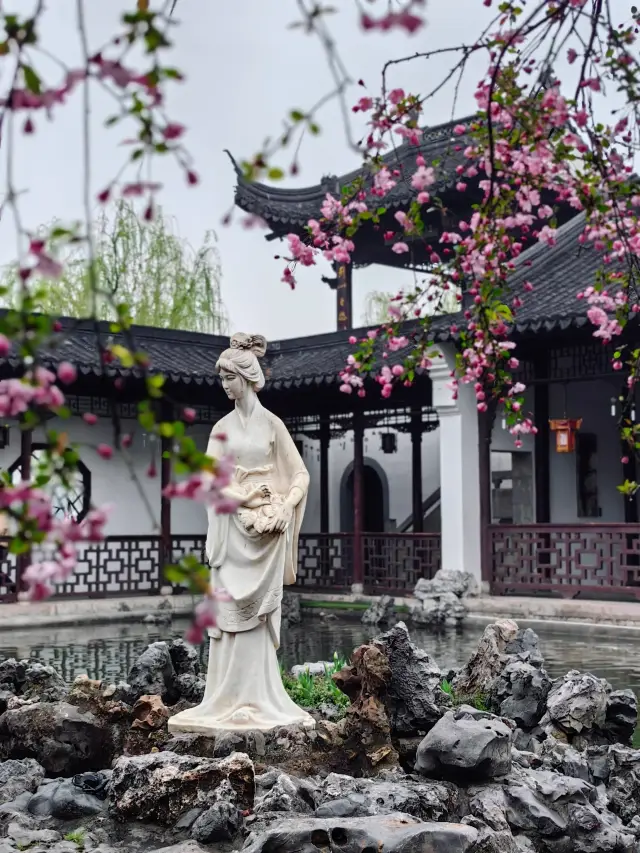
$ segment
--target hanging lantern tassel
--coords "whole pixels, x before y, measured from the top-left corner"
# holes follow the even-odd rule
[[[550,429],[556,433],[556,452],[561,453],[572,453],[575,449],[575,434],[581,427],[582,419],[575,420],[567,419],[553,419],[549,421]]]

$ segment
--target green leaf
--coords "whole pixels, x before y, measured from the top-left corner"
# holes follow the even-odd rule
[[[34,69],[27,65],[23,65],[22,68],[27,89],[35,94],[41,94],[41,82],[39,76],[34,70]]]
[[[305,117],[304,113],[299,110],[295,109],[290,112],[290,117],[292,121],[297,122],[302,121]]]
[[[138,417],[138,421],[145,430],[150,431],[154,429],[155,425],[155,420],[154,415],[150,412],[141,412]]]
[[[188,578],[188,573],[183,569],[178,566],[173,565],[165,568],[164,573],[165,579],[170,583],[178,584],[183,582]]]
[[[284,172],[281,168],[277,167],[271,167],[268,171],[267,175],[270,180],[281,180],[284,176]]]

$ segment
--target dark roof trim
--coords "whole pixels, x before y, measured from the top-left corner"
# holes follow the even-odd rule
[[[276,231],[281,230],[283,226],[305,227],[309,219],[319,217],[321,205],[327,193],[338,195],[342,189],[361,176],[368,185],[372,183],[372,175],[366,167],[361,167],[339,177],[327,176],[317,185],[298,188],[286,188],[269,185],[255,181],[247,181],[232,155],[227,152],[233,164],[238,182],[235,195],[235,204],[246,212],[261,217]],[[415,145],[405,142],[381,158],[384,164],[402,171],[404,166],[412,163],[412,171],[415,166],[415,158],[421,152],[428,162],[447,156],[450,160],[433,188],[433,192],[442,192],[454,186],[458,179],[454,168],[465,160],[462,151],[470,142],[468,135],[453,136],[454,125],[463,124],[467,126],[479,118],[474,115],[423,129],[420,145]],[[396,185],[384,198],[384,206],[391,209],[404,206],[413,198],[414,192],[405,180],[399,179]]]

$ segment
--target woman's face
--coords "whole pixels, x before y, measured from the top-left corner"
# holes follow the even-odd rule
[[[241,399],[245,393],[247,385],[246,380],[238,374],[225,369],[221,369],[220,375],[223,389],[230,400],[236,400]]]

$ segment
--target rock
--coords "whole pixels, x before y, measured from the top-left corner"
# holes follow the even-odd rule
[[[0,805],[13,800],[25,792],[34,793],[45,777],[45,769],[33,758],[8,760],[0,764]]]
[[[176,688],[182,698],[193,704],[200,704],[204,696],[206,685],[205,680],[199,676],[188,673],[177,676],[175,683]]]
[[[374,643],[384,654],[388,660],[391,675],[386,692],[386,705],[394,735],[399,736],[411,736],[427,731],[436,723],[450,704],[450,699],[441,691],[442,673],[426,651],[419,649],[411,642],[407,628],[403,622],[399,622],[389,631],[377,638]]]
[[[551,688],[551,680],[545,670],[519,660],[510,660],[492,684],[490,692],[490,705],[502,716],[514,720],[518,726],[524,729],[532,729],[538,724],[545,711],[547,697]]]
[[[435,598],[447,594],[452,594],[459,598],[477,594],[477,584],[473,575],[469,573],[452,570],[441,569],[431,579],[419,578],[413,593],[413,597],[422,601],[431,598]]]
[[[495,680],[503,670],[507,662],[506,649],[508,644],[518,636],[518,626],[513,620],[502,620],[486,627],[473,655],[467,664],[455,677],[452,686],[457,697],[466,700],[488,696]]]
[[[7,836],[14,841],[19,850],[25,850],[39,844],[46,845],[51,845],[61,841],[61,834],[51,829],[29,829],[24,827],[17,823],[10,823],[7,828]]]
[[[164,642],[155,642],[148,646],[135,661],[128,675],[127,680],[131,690],[131,696],[136,701],[146,695],[159,695],[168,706],[176,703],[180,697],[176,687],[176,674],[173,664],[168,644]]]
[[[466,617],[468,610],[462,600],[452,593],[444,593],[436,598],[428,598],[423,601],[421,607],[411,608],[410,615],[412,620],[416,625],[436,627],[440,626],[453,627],[461,625]]]
[[[609,689],[607,682],[588,673],[581,673],[574,670],[554,682],[547,698],[547,711],[541,721],[542,727],[550,723],[568,734],[577,734],[596,728],[601,729],[605,726]]]
[[[640,813],[640,750],[635,750],[620,746],[611,746],[608,752],[608,784],[607,793],[609,800],[609,807],[626,824],[630,823],[634,817]]]
[[[254,770],[252,761],[244,754],[237,753],[222,759],[212,759],[178,755],[169,751],[154,754],[132,757],[123,756],[116,762],[109,792],[110,812],[118,820],[141,820],[171,826],[189,809],[210,807],[219,801],[215,791],[224,780],[228,781],[236,796],[239,809],[253,808],[254,798]]]
[[[331,819],[301,818],[280,822],[259,834],[252,834],[245,845],[244,853],[304,853],[318,850],[335,851],[342,853],[360,853],[378,851],[393,853],[467,853],[473,850],[478,834],[475,829],[460,824],[421,822],[411,816],[400,814],[361,818],[335,818]]]
[[[172,619],[172,614],[165,612],[163,613],[148,614],[143,617],[142,622],[143,624],[163,626],[167,626],[171,625]]]
[[[200,846],[194,839],[190,841],[184,841],[177,844],[150,851],[148,853],[206,853],[205,849]],[[96,851],[96,853],[100,853],[100,851]]]
[[[244,733],[229,731],[227,732],[219,732],[215,738],[214,757],[219,758],[225,757],[237,752],[243,752],[245,743]]]
[[[540,667],[545,663],[539,645],[539,636],[530,628],[519,630],[515,638],[507,643],[505,653],[509,656],[516,657],[521,661]]]
[[[352,701],[347,708],[345,718],[341,722],[345,749],[352,752],[353,767],[369,770],[397,765],[398,756],[391,742],[391,727],[385,703],[392,674],[387,657],[378,645],[370,644],[359,647],[354,651],[350,664],[332,676],[335,683]]]
[[[544,850],[584,853],[616,853],[635,851],[635,840],[624,828],[615,815],[608,811],[600,801],[596,789],[586,782],[547,771],[520,771],[510,777],[504,789],[507,818],[512,828],[524,832]]]
[[[326,674],[327,670],[331,671],[334,666],[333,662],[317,661],[319,662],[306,662],[303,664],[294,665],[291,670],[291,675],[297,678],[301,675],[306,672],[313,676],[321,676]]]
[[[637,697],[631,689],[611,692],[608,698],[604,726],[606,732],[614,742],[629,744],[632,738],[638,722],[638,714]]]
[[[393,617],[395,613],[395,599],[387,595],[382,595],[372,601],[370,605],[362,616],[361,622],[365,625],[374,625],[387,624]]]
[[[416,770],[426,775],[465,781],[472,779],[490,779],[508,774],[511,768],[511,748],[513,731],[502,719],[467,706],[463,706],[456,710],[448,712],[428,733],[418,748],[416,760]]]
[[[238,833],[242,826],[242,814],[234,804],[221,802],[209,808],[196,819],[191,829],[191,835],[193,839],[203,844],[210,844],[221,841],[232,840]]]
[[[188,675],[199,676],[201,672],[200,663],[197,649],[181,639],[175,639],[170,642],[168,646],[169,654],[175,672],[177,676]]]
[[[458,803],[458,793],[455,787],[446,783],[417,782],[407,778],[401,778],[396,781],[382,781],[367,779],[355,779],[349,776],[331,773],[325,778],[316,794],[318,805],[315,812],[317,817],[344,817],[389,814],[400,812],[411,815],[422,820],[440,821],[450,819],[456,810]]]
[[[214,758],[215,743],[215,739],[204,735],[182,733],[177,734],[173,734],[163,747],[163,751],[171,752],[181,755],[187,755],[210,758]]]
[[[24,660],[19,662],[14,659],[8,659],[0,662],[0,686],[2,690],[25,699],[50,702],[55,702],[61,699],[66,695],[67,689],[65,682],[53,667],[46,665],[34,660]]]
[[[106,802],[93,794],[85,792],[70,779],[59,779],[41,786],[29,801],[28,809],[30,813],[40,817],[52,817],[64,820],[69,820],[86,817],[98,814],[106,808]]]
[[[590,771],[586,757],[569,745],[548,737],[541,745],[540,756],[545,767],[567,776],[590,781]]]
[[[275,772],[256,777],[256,784],[258,788],[254,809],[255,814],[274,812],[282,812],[298,814],[313,814],[316,807],[317,790],[308,782],[287,774]]]
[[[509,828],[498,832],[493,830],[482,820],[476,817],[470,816],[465,816],[461,823],[474,829],[478,832],[478,837],[473,849],[475,853],[518,853],[518,848]]]
[[[133,708],[133,717],[132,728],[150,731],[162,728],[167,722],[169,718],[169,712],[159,695],[150,695],[148,696],[142,696],[136,703]]]
[[[301,600],[299,594],[288,592],[284,592],[281,605],[282,626],[299,625],[302,621]]]
[[[114,747],[109,729],[90,712],[82,712],[74,706],[62,703],[38,703],[13,710],[7,710],[0,719],[0,757],[9,758],[31,757],[37,760],[48,774],[55,776],[73,774],[102,769],[108,766],[112,760]]]

